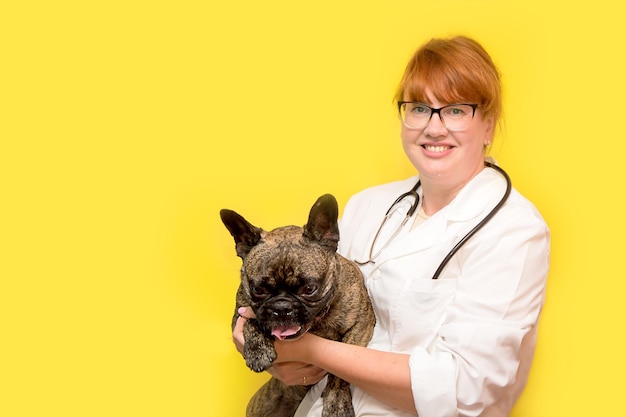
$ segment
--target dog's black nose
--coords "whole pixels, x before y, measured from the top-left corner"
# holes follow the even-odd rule
[[[293,311],[291,302],[281,300],[280,301],[276,301],[273,305],[270,310],[273,316],[285,316],[289,317],[293,315]]]

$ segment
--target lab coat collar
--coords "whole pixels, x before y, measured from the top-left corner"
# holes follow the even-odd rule
[[[386,250],[375,259],[377,268],[389,260],[428,249],[446,241],[458,240],[455,236],[462,237],[482,219],[498,202],[506,190],[506,182],[496,171],[490,168],[485,168],[466,185],[449,204],[436,213],[421,225],[414,229],[406,232],[390,243]],[[420,206],[423,199],[420,189]],[[409,229],[409,224],[405,227]]]
[[[485,168],[468,183],[457,195],[450,203],[447,207],[446,215],[449,222],[463,222],[478,218],[492,209],[498,202],[504,194],[506,190],[506,181],[497,171],[491,168]]]

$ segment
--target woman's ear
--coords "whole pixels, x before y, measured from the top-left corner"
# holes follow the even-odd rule
[[[488,147],[491,143],[492,140],[494,136],[495,128],[495,122],[493,118],[494,117],[490,117],[485,120],[485,124],[486,128],[485,127],[484,143],[484,147]]]

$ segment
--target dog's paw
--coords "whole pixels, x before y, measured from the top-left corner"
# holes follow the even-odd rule
[[[346,389],[334,389],[327,392],[323,399],[323,406],[322,417],[355,417],[351,394],[349,387]]]
[[[265,349],[261,349],[255,351],[249,352],[244,354],[246,361],[246,365],[252,370],[256,372],[260,372],[264,371],[270,367],[276,358],[276,353],[272,348],[271,350]]]

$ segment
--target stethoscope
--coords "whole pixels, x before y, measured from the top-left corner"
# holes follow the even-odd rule
[[[400,195],[388,209],[375,235],[370,247],[368,260],[364,262],[354,260],[355,263],[362,266],[370,263],[375,264],[374,260],[397,236],[418,208],[420,199],[417,191],[421,185],[421,181],[419,179],[412,189]],[[445,266],[459,249],[497,213],[509,197],[512,187],[510,178],[506,172],[498,166],[489,162],[485,162],[486,167],[492,168],[501,174],[506,182],[506,189],[501,199],[487,215],[456,244],[445,257],[435,272],[432,278],[433,280],[438,279]],[[412,197],[414,200],[401,223],[390,237],[380,249],[374,255],[373,251],[375,244],[385,224],[390,217],[394,207],[407,197]]]

